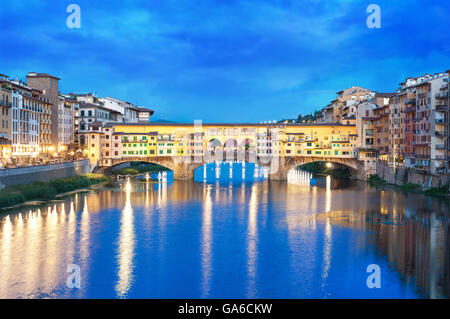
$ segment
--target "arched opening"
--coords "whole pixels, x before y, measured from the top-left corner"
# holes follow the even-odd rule
[[[145,161],[129,161],[125,162],[118,163],[110,167],[108,167],[103,170],[104,174],[109,175],[138,175],[147,173],[152,174],[150,173],[155,173],[167,171],[171,171],[171,169],[158,163],[156,163]]]
[[[215,152],[222,149],[222,142],[221,144],[220,140],[213,138],[208,142],[206,146],[206,150],[210,152]]]
[[[224,144],[224,151],[236,151],[238,146],[238,142],[234,139],[228,139]]]
[[[316,175],[328,176],[328,175],[339,178],[349,178],[355,173],[355,169],[345,164],[339,162],[327,161],[314,161],[305,163],[292,168],[295,169],[299,169],[310,173]]]

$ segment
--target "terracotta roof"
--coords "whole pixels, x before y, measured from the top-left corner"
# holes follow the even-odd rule
[[[33,78],[31,77],[38,78],[51,78],[59,80],[61,80],[60,78],[44,73],[39,73],[29,72],[27,76],[27,78]]]
[[[154,111],[150,109],[139,107],[137,108],[139,112],[150,112],[152,116],[154,113]]]

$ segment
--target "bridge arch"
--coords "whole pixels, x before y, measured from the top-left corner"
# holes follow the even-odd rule
[[[120,165],[127,163],[137,162],[144,163],[154,164],[159,165],[172,171],[174,170],[174,165],[173,161],[171,157],[148,157],[146,158],[127,158],[114,160],[113,158],[111,161],[111,165],[106,167],[96,166],[93,171],[95,173],[100,173],[111,174],[114,169],[115,168]]]
[[[310,163],[318,163],[320,162],[336,164],[347,168],[352,176],[360,176],[361,172],[361,165],[357,159],[351,158],[337,158],[315,157],[294,157],[287,161],[286,166],[286,170],[288,171],[294,168],[300,167],[303,165]]]

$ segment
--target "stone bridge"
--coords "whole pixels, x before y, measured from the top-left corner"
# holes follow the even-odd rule
[[[304,164],[314,162],[327,162],[339,164],[347,167],[352,176],[363,179],[365,178],[364,168],[361,162],[354,158],[347,158],[304,156],[282,156],[258,157],[256,160],[246,155],[245,162],[255,163],[260,166],[269,168],[269,180],[287,180],[287,175],[288,171]],[[94,171],[97,172],[108,172],[108,170],[118,165],[129,162],[146,162],[163,166],[173,171],[174,179],[179,180],[189,180],[194,178],[194,170],[203,165],[215,161],[205,161],[202,157],[174,156],[154,156],[152,157],[123,157],[112,161],[111,165],[107,167],[97,166]],[[237,157],[232,160],[239,160]]]
[[[87,154],[92,166],[98,166],[98,170],[104,170],[122,163],[134,161],[150,162],[161,165],[173,171],[175,179],[192,179],[196,168],[210,162],[232,161],[256,163],[269,169],[269,180],[286,180],[288,171],[297,166],[311,162],[325,161],[337,163],[349,167],[351,173],[358,178],[365,178],[369,172],[368,164],[374,162],[374,154],[367,159],[359,153],[359,142],[355,125],[331,124],[286,124],[276,123],[252,124],[202,123],[198,124],[166,123],[116,123],[103,126],[101,130],[89,132],[87,142]]]

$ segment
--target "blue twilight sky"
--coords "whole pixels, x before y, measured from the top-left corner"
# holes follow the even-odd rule
[[[99,96],[109,95],[155,109],[155,118],[183,121],[198,119],[211,122],[254,122],[289,118],[321,108],[334,98],[337,91],[355,85],[383,92],[393,91],[406,77],[444,71],[450,68],[450,0],[370,0],[269,0],[265,1],[215,0],[123,0],[119,1],[77,0],[11,0],[2,2],[0,10],[0,73],[23,79],[29,71],[50,73],[62,78],[62,92],[94,92]],[[367,6],[376,2],[381,8],[381,29],[370,29],[366,26]],[[81,29],[68,29],[66,8],[71,2],[81,6]]]

